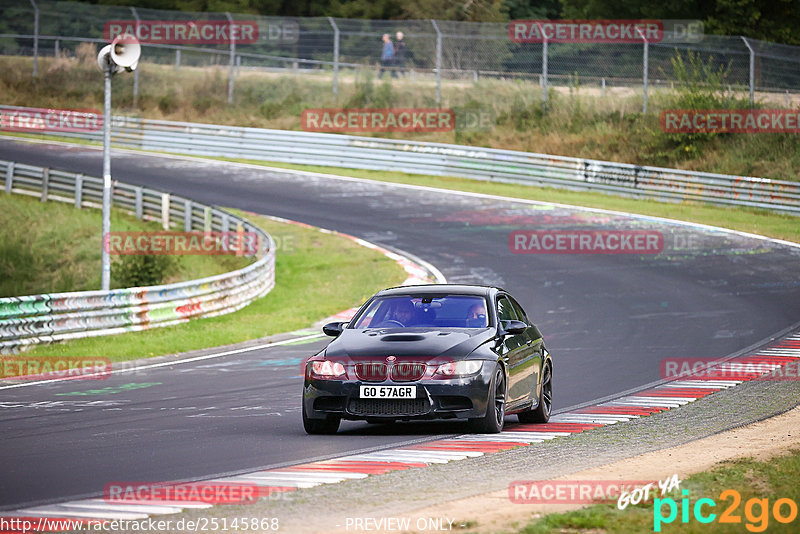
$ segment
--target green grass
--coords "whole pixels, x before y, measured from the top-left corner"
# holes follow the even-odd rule
[[[682,524],[682,492],[675,491],[663,497],[675,499],[677,515],[672,523],[661,524],[661,532],[687,534],[691,533],[704,534],[710,532],[735,533],[747,532],[794,533],[798,532],[799,517],[787,524],[779,523],[772,514],[775,502],[779,499],[791,499],[797,508],[800,504],[800,487],[797,483],[797,474],[800,470],[800,450],[794,450],[790,454],[763,461],[744,459],[723,462],[712,470],[694,475],[681,482],[681,490],[688,490],[689,515],[686,523]],[[618,510],[616,503],[610,504],[598,504],[570,512],[550,514],[535,520],[518,532],[522,534],[538,534],[572,532],[603,532],[609,534],[654,531],[654,503],[641,504]],[[694,505],[700,498],[709,498],[716,502],[714,510],[705,505],[702,509],[703,514],[715,513],[717,517],[712,523],[704,524],[697,521],[693,514]],[[723,524],[718,520],[727,508],[732,508],[732,519],[738,516],[740,523]],[[754,503],[748,504],[749,499],[767,499],[768,513],[764,516],[760,507]],[[722,492],[729,489],[738,491],[742,501],[735,507],[733,497],[726,495],[721,496]],[[662,504],[660,509],[664,517],[669,517],[669,504]],[[790,512],[789,505],[783,504],[781,513],[787,517]],[[745,512],[749,505],[751,513],[749,518]]]
[[[378,290],[390,285],[396,285],[405,280],[406,274],[399,265],[378,252],[359,245],[349,239],[293,224],[276,222],[268,218],[247,213],[238,212],[253,223],[269,232],[278,242],[276,269],[276,286],[269,294],[234,313],[218,317],[194,320],[181,325],[113,336],[81,339],[69,342],[36,347],[30,354],[38,356],[100,356],[119,361],[155,356],[235,343],[304,328],[325,317],[361,303]]]
[[[76,209],[73,205],[54,201],[42,203],[39,199],[21,195],[0,193],[0,264],[0,297],[99,289],[101,285],[101,211],[93,208]],[[231,256],[170,256],[163,283],[168,283],[216,275],[243,267],[250,261],[246,258]],[[112,210],[111,231],[161,231],[159,223],[142,221],[117,210]],[[125,286],[115,275],[115,267],[122,261],[121,257],[113,257],[112,262],[112,288]]]
[[[420,134],[409,133],[377,134],[384,137],[455,143],[695,170],[796,181],[800,175],[800,136],[793,134],[728,134],[710,135],[664,134],[659,125],[660,110],[693,107],[675,91],[653,88],[649,95],[649,113],[641,114],[642,98],[638,89],[612,87],[604,97],[596,87],[581,86],[577,79],[569,86],[554,86],[550,94],[547,114],[541,112],[541,90],[535,82],[482,79],[478,83],[462,80],[443,80],[441,107],[484,112],[495,118],[493,127],[478,131],[463,130]],[[368,71],[361,74],[357,84],[347,69],[340,76],[338,97],[333,95],[330,72],[290,75],[244,70],[236,77],[234,105],[227,104],[227,67],[183,67],[176,71],[172,66],[149,63],[146,58],[140,64],[140,90],[137,105],[133,104],[131,75],[115,76],[113,100],[115,111],[146,118],[296,130],[301,129],[300,116],[304,109],[326,107],[435,107],[435,83],[430,78],[413,82],[407,78],[376,80]],[[89,45],[81,45],[78,58],[39,58],[40,77],[31,78],[31,58],[8,56],[0,57],[0,104],[78,109],[103,108],[102,75],[96,67],[96,51]],[[711,108],[750,106],[741,89],[696,104]],[[784,108],[784,101],[770,102],[767,95],[759,95],[758,107]]]

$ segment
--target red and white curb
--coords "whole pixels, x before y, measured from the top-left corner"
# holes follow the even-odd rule
[[[259,487],[259,497],[272,497],[277,494],[402,470],[425,467],[531,445],[605,426],[624,422],[679,407],[724,389],[731,388],[745,381],[753,380],[789,364],[800,365],[800,332],[786,337],[756,352],[735,358],[716,367],[721,370],[731,369],[731,378],[676,380],[615,399],[553,416],[547,424],[524,424],[508,425],[507,430],[499,434],[470,434],[386,450],[350,455],[332,459],[205,481],[202,484],[223,485],[249,485]],[[43,518],[82,521],[86,523],[113,520],[137,520],[159,515],[180,513],[184,509],[210,508],[210,503],[187,501],[139,501],[121,504],[107,502],[101,499],[86,499],[22,509],[9,513],[0,513],[1,518],[28,519],[36,526]],[[12,529],[2,532],[21,532]]]

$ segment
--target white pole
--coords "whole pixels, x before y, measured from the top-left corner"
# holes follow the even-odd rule
[[[110,259],[106,244],[109,238],[110,226],[111,186],[110,151],[111,109],[111,81],[113,65],[108,58],[104,70],[104,110],[103,133],[103,190],[102,223],[102,290],[106,291],[110,290]]]
[[[134,72],[133,98],[133,106],[136,107],[138,99],[139,81],[139,69],[137,68]],[[138,40],[139,32],[139,28],[140,20],[137,12],[134,7],[130,7],[130,10],[132,13],[136,22],[136,37]]]

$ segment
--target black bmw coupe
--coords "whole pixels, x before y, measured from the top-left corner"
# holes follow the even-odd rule
[[[324,349],[306,361],[302,409],[304,428],[308,434],[332,434],[338,431],[341,419],[381,422],[430,419],[461,419],[470,421],[474,432],[495,433],[502,431],[505,415],[514,414],[524,423],[546,423],[552,408],[552,358],[546,348],[541,334],[515,299],[503,289],[492,287],[441,284],[390,288],[379,292],[366,302],[349,323],[329,323],[322,328],[326,334],[336,338]]]

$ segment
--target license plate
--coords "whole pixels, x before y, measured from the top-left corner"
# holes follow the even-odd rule
[[[372,386],[362,385],[360,388],[360,398],[402,399],[411,399],[416,398],[416,386]]]

